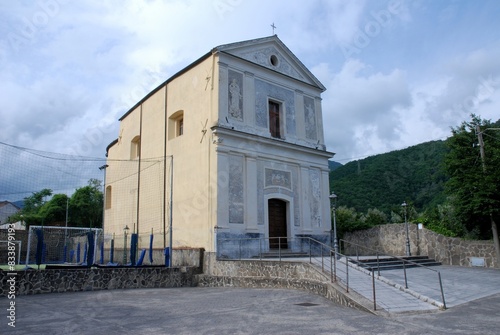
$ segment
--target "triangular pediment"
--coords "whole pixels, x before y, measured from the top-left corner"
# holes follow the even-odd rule
[[[216,51],[227,53],[267,68],[311,85],[315,86],[323,91],[326,89],[321,83],[284,44],[276,35],[269,37],[223,45],[213,49]]]

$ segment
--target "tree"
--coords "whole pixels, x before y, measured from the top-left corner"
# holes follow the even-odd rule
[[[452,196],[455,213],[469,234],[479,238],[489,238],[493,237],[498,260],[500,260],[500,247],[496,223],[500,215],[500,166],[500,133],[493,131],[496,126],[489,120],[483,120],[472,113],[470,122],[464,122],[458,127],[452,129],[452,136],[448,139],[447,144],[450,149],[449,153],[445,156],[445,167],[450,177],[446,184],[446,191]]]
[[[23,209],[25,213],[26,214],[36,212],[41,208],[45,202],[45,198],[51,196],[52,194],[52,190],[50,189],[42,189],[41,191],[37,192],[33,192],[31,196],[27,197],[24,198],[24,205]]]
[[[339,239],[342,239],[345,233],[354,231],[359,230],[367,229],[373,226],[366,222],[364,215],[359,215],[354,208],[349,208],[345,206],[341,206],[336,209],[336,213],[337,233]]]
[[[102,227],[103,203],[103,194],[101,190],[102,184],[100,180],[94,179],[90,179],[87,186],[77,189],[70,199],[70,217],[73,226],[86,227]]]
[[[47,224],[58,222],[64,222],[66,218],[66,209],[68,200],[68,196],[65,194],[56,194],[40,208],[39,213],[44,219],[44,222]]]
[[[43,225],[45,222],[45,217],[40,212],[46,202],[46,198],[52,195],[52,189],[43,189],[38,192],[33,192],[31,196],[24,198],[24,206],[22,210],[16,214],[10,217],[10,222],[20,221],[24,222],[27,227],[31,225]]]
[[[367,225],[371,226],[382,225],[387,223],[388,222],[387,217],[387,215],[381,211],[375,208],[371,208],[373,209],[368,209],[367,213],[365,216],[365,221]]]

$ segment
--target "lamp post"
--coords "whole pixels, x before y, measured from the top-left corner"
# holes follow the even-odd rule
[[[333,193],[328,197],[330,198],[331,206],[333,214],[333,245],[336,255],[338,252],[338,242],[337,238],[336,221],[336,207],[337,195],[334,193]]]
[[[127,224],[124,228],[124,246],[123,261],[123,265],[125,265],[127,261],[127,234],[129,230],[129,228]]]
[[[404,213],[405,222],[406,234],[406,256],[411,256],[410,246],[409,233],[409,228],[407,220],[407,203],[404,201],[401,206],[403,207]]]

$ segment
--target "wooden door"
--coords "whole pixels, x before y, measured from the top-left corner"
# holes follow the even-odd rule
[[[275,249],[279,248],[284,249],[288,249],[287,236],[287,230],[286,207],[286,202],[279,199],[270,199],[268,202],[268,208],[270,248]]]

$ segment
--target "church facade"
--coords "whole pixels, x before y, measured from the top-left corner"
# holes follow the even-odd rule
[[[155,235],[155,247],[166,246],[171,237],[173,247],[200,247],[211,252],[223,247],[229,254],[231,247],[243,247],[263,251],[278,248],[293,249],[295,237],[309,236],[329,243],[331,226],[329,199],[329,178],[328,159],[334,155],[326,150],[323,131],[321,95],[325,88],[276,35],[268,37],[224,45],[215,48],[156,88],[120,118],[120,133],[118,138],[108,146],[105,188],[105,209],[104,226],[105,234],[122,234],[125,225],[139,235],[139,248],[147,248],[149,241],[145,237],[152,231]],[[132,170],[123,168],[125,161],[133,166]]]

